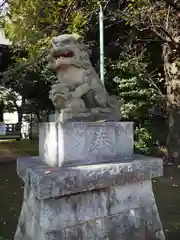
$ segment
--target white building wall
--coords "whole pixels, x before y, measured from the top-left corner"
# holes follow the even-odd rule
[[[6,124],[14,124],[18,123],[18,116],[17,112],[10,113],[6,112],[3,114],[4,122]]]
[[[0,28],[0,45],[11,45],[11,43],[5,36],[4,29],[2,28]]]

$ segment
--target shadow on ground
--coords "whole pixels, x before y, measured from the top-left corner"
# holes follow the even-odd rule
[[[23,184],[19,178],[16,173],[16,161],[9,163],[0,165],[0,237],[3,237],[8,240],[12,240],[16,229],[17,223],[19,216],[22,201],[23,193]]]
[[[163,225],[164,231],[166,235],[166,240],[179,240],[180,238],[180,170],[178,167],[172,166],[167,166],[169,167],[164,167],[164,176],[153,181],[154,195],[155,193],[156,198],[156,202],[158,206],[159,211],[161,220]]]
[[[180,169],[173,167],[165,167],[164,172],[164,177],[158,179],[153,181],[154,190],[161,218],[166,235],[167,240],[180,240]],[[0,240],[3,239],[12,240],[15,232],[20,212],[23,194],[23,184],[19,178],[16,173],[16,161],[6,164],[0,165]]]

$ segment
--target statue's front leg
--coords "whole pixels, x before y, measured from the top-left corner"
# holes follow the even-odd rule
[[[63,110],[64,112],[69,113],[82,113],[86,111],[87,110],[84,102],[81,98],[77,99],[73,99],[66,102],[65,107]]]
[[[65,108],[62,110],[67,113],[71,113],[71,112],[75,114],[76,113],[83,113],[87,111],[86,106],[84,102],[81,98],[85,93],[89,91],[89,85],[86,83],[84,83],[76,88],[75,91],[74,91],[70,93],[71,97],[71,99],[67,101],[66,100]]]
[[[78,86],[75,90],[75,91],[71,93],[73,98],[76,99],[80,98],[87,93],[90,89],[89,85],[87,83],[83,83],[83,84]]]
[[[56,94],[55,94],[51,96],[51,100],[56,109],[61,110],[63,107],[64,109],[65,103],[65,99],[62,94],[58,93]]]
[[[86,113],[87,110],[85,104],[83,100],[79,98],[80,99],[72,99],[68,101],[67,100],[65,104],[65,108],[63,108],[60,112],[60,119],[61,121],[65,121],[69,119],[73,119],[72,118],[80,116],[80,114],[85,113]]]

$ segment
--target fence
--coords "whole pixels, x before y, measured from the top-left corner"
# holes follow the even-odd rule
[[[21,136],[21,128],[19,124],[18,123],[16,124],[5,124],[5,134],[0,135],[0,139],[13,139],[20,140]]]

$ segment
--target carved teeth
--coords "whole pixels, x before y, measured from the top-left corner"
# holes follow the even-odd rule
[[[73,52],[68,51],[70,52],[66,52],[62,54],[61,53],[61,57],[72,57],[73,56]]]

